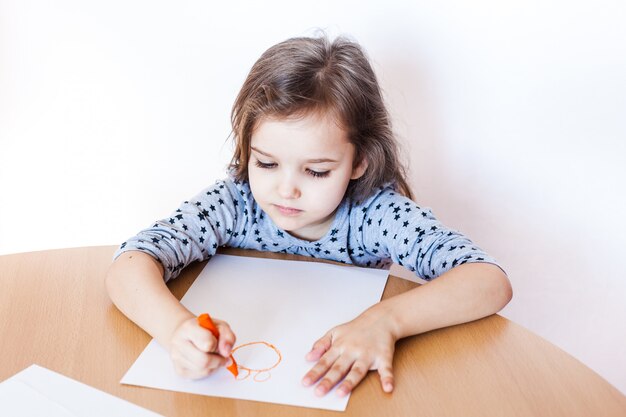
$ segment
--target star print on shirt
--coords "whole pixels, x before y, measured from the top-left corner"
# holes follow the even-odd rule
[[[422,277],[434,278],[452,266],[468,262],[493,261],[480,249],[459,233],[449,230],[435,219],[432,213],[386,187],[376,187],[372,196],[355,200],[346,199],[342,202],[343,208],[336,211],[338,217],[332,221],[341,227],[332,227],[326,240],[311,242],[301,240],[278,229],[271,219],[262,212],[251,193],[247,182],[228,179],[203,191],[194,198],[183,203],[171,216],[154,223],[151,229],[146,229],[122,244],[118,252],[129,250],[143,250],[158,258],[167,269],[166,279],[176,276],[184,266],[195,260],[209,259],[221,243],[232,246],[307,255],[363,266],[386,267],[391,262],[398,262]]]

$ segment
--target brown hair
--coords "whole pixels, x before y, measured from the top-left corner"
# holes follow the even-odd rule
[[[376,188],[391,182],[397,191],[411,199],[412,195],[406,180],[405,170],[399,159],[398,145],[393,134],[390,121],[375,74],[362,48],[355,42],[341,36],[331,43],[326,36],[313,38],[301,37],[288,39],[269,48],[254,64],[243,85],[232,108],[231,117],[235,149],[230,168],[238,180],[248,180],[247,167],[250,155],[251,134],[263,118],[283,118],[306,115],[315,112],[329,112],[335,116],[347,134],[348,139],[355,147],[355,167],[364,157],[368,164],[366,171],[360,178],[351,181],[346,193],[357,200],[366,199]]]

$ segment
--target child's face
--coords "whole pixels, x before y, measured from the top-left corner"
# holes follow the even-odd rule
[[[350,180],[358,178],[365,172],[366,163],[361,164],[353,169],[353,163],[355,152],[354,146],[349,142],[344,131],[338,126],[333,118],[327,115],[310,115],[299,119],[265,119],[260,123],[251,136],[251,154],[248,165],[248,174],[251,190],[255,199],[260,206],[271,218],[277,226],[295,236],[307,240],[316,240],[324,236],[332,222],[335,211],[344,196]]]

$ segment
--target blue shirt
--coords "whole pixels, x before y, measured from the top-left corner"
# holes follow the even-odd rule
[[[125,251],[136,250],[146,252],[160,261],[164,268],[164,280],[174,279],[189,263],[211,259],[219,246],[225,246],[302,255],[368,267],[387,268],[393,261],[413,271],[422,279],[430,280],[458,265],[471,262],[485,262],[497,264],[495,260],[460,233],[446,227],[436,220],[430,209],[420,207],[408,198],[399,194],[390,186],[379,188],[364,201],[358,202],[346,197],[338,207],[332,223],[326,235],[315,241],[302,240],[277,227],[271,219],[258,205],[254,199],[248,183],[228,178],[217,182],[181,205],[170,217],[158,221],[122,244],[115,254],[114,259]]]

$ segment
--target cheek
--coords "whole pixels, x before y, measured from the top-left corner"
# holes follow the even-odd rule
[[[335,179],[333,183],[334,184],[333,191],[329,192],[329,196],[332,195],[334,200],[338,205],[345,195],[347,189],[350,182],[351,169],[345,169],[338,178]]]
[[[343,179],[336,179],[328,179],[323,181],[326,183],[309,188],[308,192],[306,193],[309,198],[309,201],[316,206],[325,210],[332,206],[338,206],[344,196],[347,188],[348,182]]]
[[[253,196],[257,199],[265,194],[271,186],[271,181],[270,176],[263,172],[260,168],[255,166],[249,167],[248,174],[248,180]]]
[[[332,194],[329,195],[329,200],[333,200],[333,204],[338,205],[344,197],[346,189],[347,189],[347,185],[345,186],[341,185],[343,186],[336,186]]]
[[[249,165],[248,168],[248,182],[253,193],[254,193],[259,181],[259,176],[255,169],[255,167]]]

